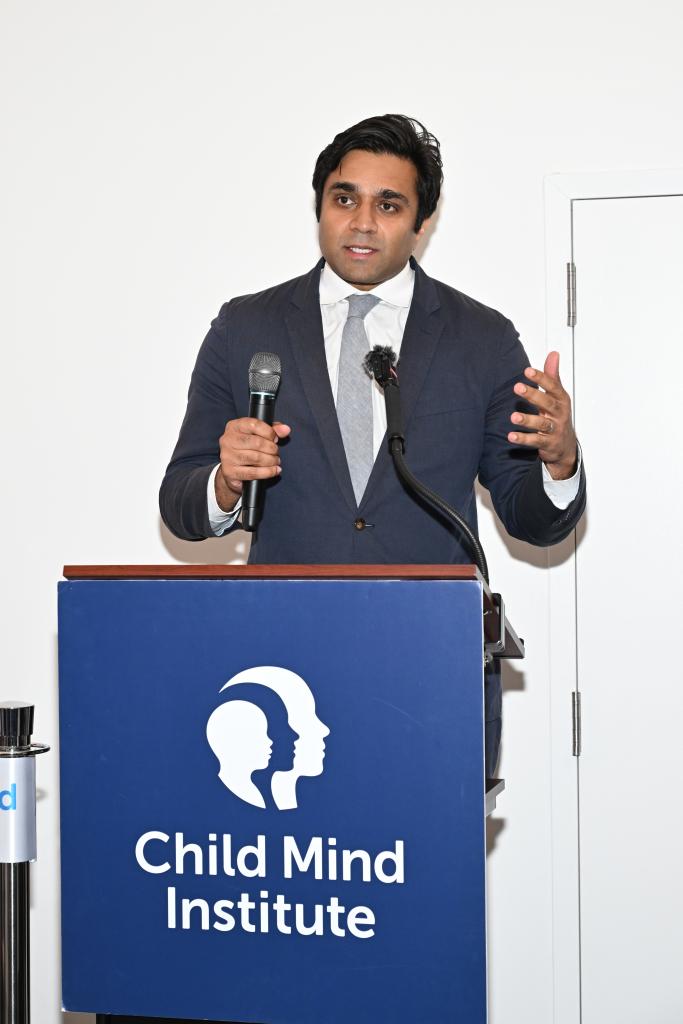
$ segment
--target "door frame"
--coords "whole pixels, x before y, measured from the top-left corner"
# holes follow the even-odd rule
[[[554,1024],[579,1024],[581,1017],[580,847],[579,794],[580,757],[572,754],[573,732],[572,695],[580,692],[576,606],[576,546],[581,534],[581,527],[561,544],[548,550],[549,608],[549,683],[551,750],[551,805],[553,985]],[[649,197],[683,194],[683,169],[596,172],[548,175],[544,180],[546,253],[546,350],[559,350],[562,380],[574,404],[574,328],[567,325],[568,301],[567,263],[573,262],[573,203],[599,199]],[[581,267],[576,269],[578,299],[576,305],[578,325],[581,317]],[[590,451],[585,458],[590,473]]]

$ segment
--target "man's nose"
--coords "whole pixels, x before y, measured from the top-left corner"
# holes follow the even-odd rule
[[[361,201],[356,207],[350,223],[351,228],[361,233],[373,233],[377,230],[376,213],[374,205],[371,201],[366,203]]]

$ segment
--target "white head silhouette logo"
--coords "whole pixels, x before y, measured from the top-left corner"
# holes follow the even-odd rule
[[[268,734],[268,720],[265,713],[249,700],[235,699],[220,706],[212,713],[207,724],[207,738],[220,763],[219,777],[229,790],[241,799],[258,807],[267,806],[263,794],[251,778],[253,773],[271,766],[270,792],[276,807],[281,810],[297,808],[296,785],[301,776],[318,776],[323,772],[324,740],[331,730],[317,717],[313,694],[304,680],[291,670],[273,666],[258,666],[240,672],[225,683],[220,692],[239,686],[239,697],[244,691],[252,693],[262,687],[275,693],[286,709],[289,736],[293,739],[293,759],[282,761],[273,757],[273,743]],[[289,738],[285,744],[290,751]]]
[[[260,708],[246,701],[236,700],[219,706],[211,715],[207,724],[207,739],[220,761],[219,777],[226,787],[243,800],[256,806],[266,806],[263,797],[251,778],[253,772],[267,768],[271,757],[273,744],[268,735],[268,724],[266,716]]]

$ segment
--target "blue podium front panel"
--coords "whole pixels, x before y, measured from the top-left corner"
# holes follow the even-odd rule
[[[63,1002],[66,1010],[276,1024],[419,1024],[486,1021],[483,732],[482,597],[479,583],[457,581],[148,581],[71,581],[60,585],[60,665]]]

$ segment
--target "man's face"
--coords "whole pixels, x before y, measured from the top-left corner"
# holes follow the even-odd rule
[[[319,225],[319,242],[322,254],[329,265],[341,278],[360,290],[368,290],[396,275],[405,265],[426,225],[426,219],[418,232],[414,230],[418,201],[416,186],[417,171],[412,161],[392,155],[353,150],[347,154],[326,180],[323,191]]]

